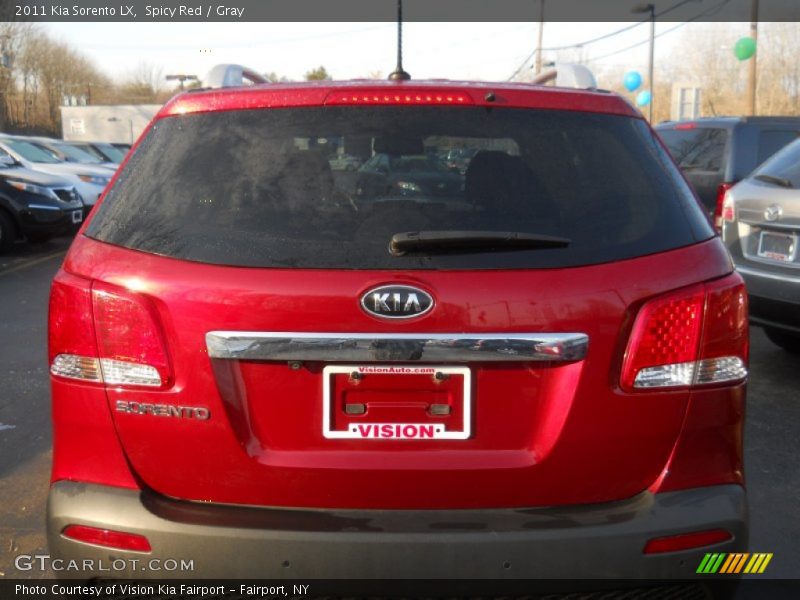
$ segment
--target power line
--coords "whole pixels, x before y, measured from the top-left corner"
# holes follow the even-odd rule
[[[731,0],[723,0],[720,3],[701,13],[691,18],[657,34],[656,38],[666,35],[690,23],[698,20],[706,16],[709,16],[721,10]],[[616,55],[648,43],[650,39],[646,39],[618,50],[596,57],[589,58],[586,62],[592,62],[602,60]]]
[[[554,52],[583,47],[621,34],[650,21],[648,18],[636,22],[615,31],[578,43],[561,46],[542,48],[540,52]],[[520,73],[528,63],[536,54],[539,49],[534,49],[525,59],[507,80],[510,81]],[[656,14],[655,17],[657,19],[682,6],[690,2],[696,2],[696,0],[682,0],[673,5]],[[695,20],[703,15],[701,14],[688,21]],[[725,0],[725,4],[730,0]]]

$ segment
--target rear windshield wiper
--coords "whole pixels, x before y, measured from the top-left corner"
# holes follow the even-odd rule
[[[427,231],[405,232],[394,234],[390,241],[390,253],[395,256],[401,256],[409,252],[420,251],[436,252],[483,251],[498,251],[553,248],[562,248],[568,246],[572,241],[566,238],[529,233],[517,232],[458,230],[447,230],[445,231]]]
[[[781,187],[790,188],[795,188],[791,181],[787,179],[766,174],[759,174],[754,176],[754,179],[762,181],[776,185]]]

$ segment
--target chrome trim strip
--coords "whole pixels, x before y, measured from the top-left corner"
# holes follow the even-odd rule
[[[746,267],[736,265],[736,270],[744,275],[764,278],[791,283],[800,283],[800,277],[796,277],[791,275],[785,275],[778,273],[760,271]]]
[[[433,334],[421,333],[401,334],[355,333],[259,332],[213,331],[206,334],[207,349],[211,358],[248,360],[354,362],[412,362],[423,361],[455,363],[465,362],[574,361],[584,359],[588,346],[588,335],[581,333],[542,333],[530,334],[512,333],[490,334]]]
[[[55,206],[35,204],[29,204],[26,206],[30,209],[40,210],[55,211],[61,211],[62,208]]]

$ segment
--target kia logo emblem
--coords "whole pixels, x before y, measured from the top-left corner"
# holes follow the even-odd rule
[[[368,313],[374,316],[385,318],[400,319],[418,317],[430,311],[434,305],[432,296],[419,288],[403,285],[386,285],[371,289],[361,296],[361,306]]]

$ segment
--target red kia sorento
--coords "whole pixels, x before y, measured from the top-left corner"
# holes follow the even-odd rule
[[[51,555],[109,565],[114,559],[140,559],[113,576],[149,576],[134,566],[150,559],[192,560],[194,577],[660,577],[693,575],[704,553],[744,550],[748,540],[741,442],[748,352],[747,307],[743,284],[692,192],[646,121],[625,99],[606,91],[523,84],[436,81],[326,82],[251,85],[186,92],[168,102],[150,124],[74,242],[51,288],[49,346],[54,432],[53,470],[47,513]],[[453,153],[467,157],[464,165],[447,165]]]

